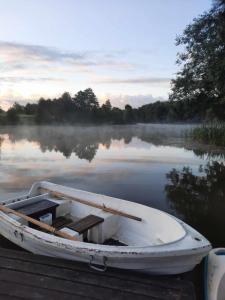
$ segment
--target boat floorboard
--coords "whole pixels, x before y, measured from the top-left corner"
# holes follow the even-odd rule
[[[145,300],[149,299],[160,300],[173,300],[183,300],[195,299],[195,295],[194,286],[192,282],[177,278],[166,276],[152,276],[144,274],[135,273],[113,269],[108,270],[105,272],[98,272],[89,268],[86,264],[31,254],[23,251],[0,248],[0,299],[58,299],[62,300],[67,299],[108,299],[106,300],[114,299]]]

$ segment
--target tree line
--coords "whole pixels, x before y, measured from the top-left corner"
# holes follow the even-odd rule
[[[82,91],[80,91],[73,97],[67,92],[63,93],[61,97],[53,99],[46,99],[42,98],[36,103],[29,103],[23,105],[16,103],[6,112],[0,111],[0,124],[19,124],[24,116],[31,117],[36,124],[82,124],[86,123],[93,124],[99,124],[103,123],[112,124],[130,124],[134,123],[175,122],[190,121],[195,120],[188,115],[188,111],[186,107],[186,103],[182,103],[178,101],[159,101],[142,106],[138,108],[133,108],[131,105],[127,104],[124,109],[112,106],[109,98],[104,104],[100,105],[97,98],[92,89],[89,88]]]
[[[137,121],[136,114],[136,110],[127,104],[124,109],[117,108],[112,106],[110,100],[108,100],[100,106],[97,97],[91,88],[87,88],[86,90],[80,91],[72,97],[68,92],[63,93],[61,97],[53,99],[46,99],[42,98],[36,103],[28,103],[23,105],[16,103],[5,113],[0,111],[0,116],[3,115],[6,123],[19,124],[21,116],[32,116],[36,124],[54,124],[58,123],[62,124],[85,123],[99,123],[122,124],[134,123]]]

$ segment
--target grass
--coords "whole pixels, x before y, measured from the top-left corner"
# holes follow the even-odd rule
[[[203,142],[203,143],[220,146],[225,146],[225,123],[210,123],[208,124],[204,124],[198,127],[196,127],[192,129],[188,132],[188,137],[195,141]]]

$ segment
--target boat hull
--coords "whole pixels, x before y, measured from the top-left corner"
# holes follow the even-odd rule
[[[209,249],[207,248],[197,252],[190,252],[186,251],[176,252],[171,251],[168,253],[148,253],[136,252],[136,248],[127,253],[123,253],[123,250],[114,252],[112,250],[109,254],[90,248],[86,249],[66,244],[68,243],[64,243],[62,238],[60,243],[39,236],[38,230],[36,234],[29,232],[29,228],[25,228],[25,226],[18,226],[0,218],[1,222],[1,233],[4,237],[20,247],[33,253],[41,255],[60,258],[88,263],[92,267],[98,266],[98,268],[103,269],[108,267],[133,270],[153,274],[163,275],[166,274],[178,274],[190,271],[198,264],[199,264],[204,256],[208,253]]]
[[[22,200],[26,201],[32,197],[39,197],[38,189],[47,189],[56,192],[62,192],[69,197],[81,198],[92,202],[96,204],[119,209],[134,215],[138,212],[141,222],[117,216],[112,218],[112,214],[107,215],[102,209],[95,209],[94,213],[104,218],[104,224],[108,226],[106,231],[110,230],[119,225],[118,231],[121,227],[126,229],[126,234],[121,233],[121,237],[135,243],[124,243],[130,246],[118,246],[106,245],[99,243],[90,243],[79,241],[74,241],[66,239],[37,230],[21,223],[14,219],[4,212],[0,211],[0,234],[12,242],[25,249],[35,254],[56,257],[88,263],[92,267],[97,267],[103,269],[110,267],[147,272],[153,274],[177,274],[186,272],[191,270],[207,255],[211,248],[210,243],[200,234],[191,227],[180,220],[172,216],[158,210],[135,203],[123,200],[77,190],[46,182],[38,182],[33,185],[28,195],[25,195]],[[79,211],[85,215],[90,211],[83,211],[83,205],[76,206],[75,212]],[[154,231],[155,235],[154,244],[151,240],[151,230],[156,223]],[[22,201],[20,199],[6,201],[5,205]],[[134,239],[130,233],[136,234]],[[93,213],[93,207],[90,213]],[[137,244],[138,237],[140,239]]]

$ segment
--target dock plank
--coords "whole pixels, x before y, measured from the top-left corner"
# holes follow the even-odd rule
[[[38,287],[26,284],[18,284],[13,282],[13,286],[11,280],[1,280],[0,285],[1,290],[0,295],[0,299],[2,300],[7,299],[4,297],[16,297],[20,299],[37,300],[47,300],[45,299],[52,300],[58,299],[63,300],[71,300],[71,294],[67,294],[65,291],[61,293],[57,291],[53,291],[44,289],[39,286]],[[85,300],[93,299],[94,300],[96,298],[85,297],[77,295],[72,299],[80,300],[84,299]]]
[[[31,254],[23,251],[18,251],[0,248],[0,299],[10,299],[11,296],[17,299],[56,299],[57,297],[61,299],[108,299],[106,300],[114,299],[145,300],[149,299],[160,300],[170,299],[179,300],[183,299],[188,300],[196,299],[193,285],[190,281],[180,280],[167,276],[152,276],[113,269],[108,270],[104,273],[95,271],[89,268],[86,264]],[[7,298],[2,298],[3,293]],[[7,295],[7,287],[9,289]],[[12,292],[12,285],[14,292]]]
[[[160,294],[166,297],[171,290],[172,289],[167,287],[161,292],[161,288],[153,285],[148,285],[146,288],[146,284],[132,282],[128,280],[124,281],[119,280],[115,278],[111,277],[110,280],[104,276],[96,276],[96,274],[91,274],[83,272],[79,272],[70,270],[64,270],[58,269],[54,267],[48,267],[48,276],[54,279],[58,286],[62,283],[64,287],[71,288],[71,283],[73,286],[78,285],[77,289],[86,289],[86,283],[97,288],[102,295],[110,296],[111,291],[115,290],[120,292],[125,290],[128,294],[131,293],[138,295],[149,296],[155,297],[154,296]],[[35,275],[46,276],[46,271],[46,267],[33,263],[34,264],[23,262],[15,262],[12,264],[10,260],[5,259],[3,262],[0,258],[0,263],[1,267],[0,274],[0,280],[5,271],[7,275],[7,270],[9,270],[13,273],[14,272],[25,272],[29,273],[30,278],[32,278],[31,268],[35,268]],[[173,294],[177,293],[176,289]],[[119,295],[117,295],[117,299],[119,299]],[[3,271],[1,275],[1,271],[2,269]],[[47,278],[46,281],[50,281]],[[173,299],[169,297],[168,299]],[[26,278],[26,274],[24,277]]]

